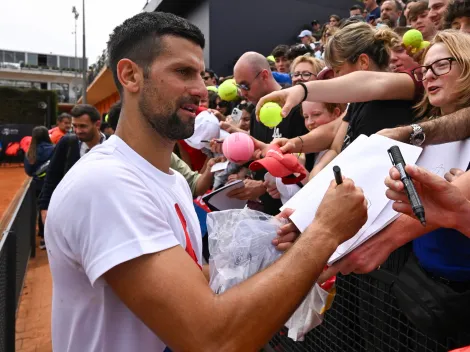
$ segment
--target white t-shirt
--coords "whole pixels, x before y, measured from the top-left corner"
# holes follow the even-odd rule
[[[50,204],[46,224],[45,237],[53,280],[52,325],[53,350],[63,352],[116,352],[145,351],[160,352],[165,350],[166,345],[124,305],[101,276],[115,266],[145,254],[158,252],[181,244],[189,254],[192,246],[193,259],[202,266],[202,242],[198,219],[193,206],[191,193],[188,184],[179,173],[165,174],[154,167],[139,155],[117,136],[112,136],[108,141],[94,148],[76,163],[63,179],[53,194]],[[190,239],[188,246],[187,235]]]

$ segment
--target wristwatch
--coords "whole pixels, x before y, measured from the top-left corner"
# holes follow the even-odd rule
[[[424,143],[425,139],[425,134],[422,128],[417,124],[412,124],[411,126],[413,130],[410,136],[410,144],[417,146],[421,146]]]

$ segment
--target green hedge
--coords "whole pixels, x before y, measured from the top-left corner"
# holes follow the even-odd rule
[[[8,87],[0,87],[0,125],[11,123],[23,124],[44,125],[48,127],[56,123],[58,108],[57,102],[58,102],[56,93],[54,91],[31,89],[19,89]]]

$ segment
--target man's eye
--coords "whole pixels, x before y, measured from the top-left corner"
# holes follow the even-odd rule
[[[184,76],[187,76],[189,74],[189,70],[187,69],[178,69],[177,72]]]

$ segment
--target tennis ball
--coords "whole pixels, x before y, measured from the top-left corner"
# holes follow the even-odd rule
[[[226,158],[230,161],[234,163],[244,163],[250,160],[253,154],[254,150],[254,145],[253,141],[251,137],[244,133],[240,132],[235,133],[231,134],[224,140],[222,147],[223,153]]]
[[[234,80],[232,79],[228,79],[230,80],[225,81],[219,86],[218,90],[218,94],[221,99],[225,101],[233,101],[237,99],[238,95],[238,90]]]
[[[406,46],[410,46],[414,48],[419,48],[423,39],[422,33],[419,31],[415,29],[411,29],[406,32],[403,37],[403,44]]]
[[[208,86],[207,89],[208,91],[212,91],[216,93],[218,93],[218,88],[215,86]]]
[[[280,105],[276,103],[272,102],[268,102],[263,105],[260,110],[260,121],[266,126],[270,128],[273,128],[277,126],[282,120],[282,114],[281,116],[282,109]]]
[[[419,50],[422,50],[426,48],[430,45],[430,42],[428,41],[422,41],[420,45]]]
[[[267,60],[271,62],[275,62],[275,59],[273,55],[269,55],[271,56],[267,56]]]

